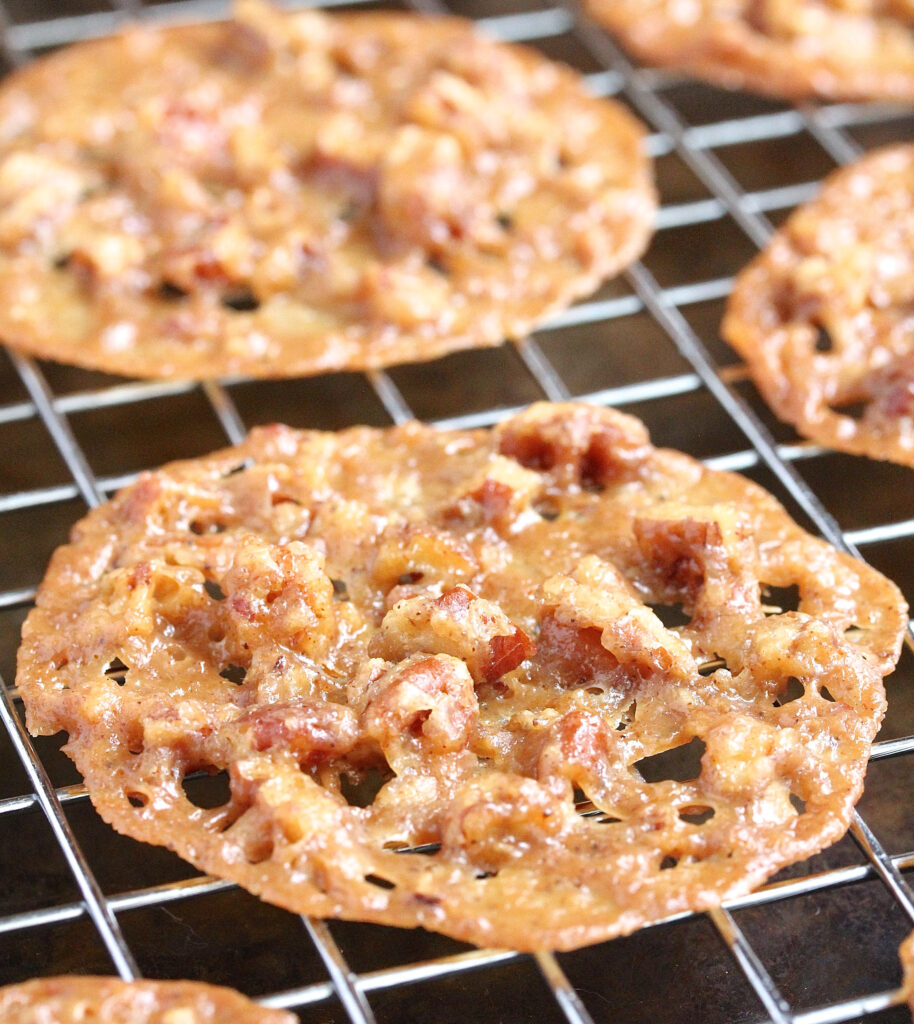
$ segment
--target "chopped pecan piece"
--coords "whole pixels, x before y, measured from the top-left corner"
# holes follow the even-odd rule
[[[451,654],[465,662],[475,682],[492,682],[513,669],[535,652],[535,645],[528,635],[512,622],[496,604],[478,597],[464,585],[446,591],[439,597],[418,596],[400,601],[385,616],[370,645],[371,654],[395,662],[415,653],[434,653]]]
[[[604,675],[618,675],[638,679],[659,675],[688,680],[696,671],[696,664],[686,645],[676,634],[666,629],[653,612],[634,597],[631,585],[614,567],[593,555],[580,562],[571,575],[554,576],[543,582],[541,590],[542,606],[547,611],[542,622],[538,646],[538,657],[545,667],[559,669],[561,676],[574,678],[574,661],[579,662],[579,682],[586,682]]]

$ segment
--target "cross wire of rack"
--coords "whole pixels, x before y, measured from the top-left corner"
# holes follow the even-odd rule
[[[631,409],[646,420],[657,440],[683,448],[715,467],[745,471],[773,490],[800,520],[843,549],[866,556],[914,596],[914,519],[910,518],[911,471],[832,454],[799,439],[767,414],[738,361],[716,338],[720,312],[734,275],[790,208],[814,195],[822,175],[874,145],[910,137],[914,116],[894,107],[847,104],[794,108],[632,65],[620,50],[573,7],[528,0],[409,0],[412,10],[470,16],[496,38],[529,44],[581,70],[595,94],[617,96],[647,122],[662,200],[656,239],[641,263],[531,336],[497,350],[458,354],[428,365],[291,382],[138,382],[44,364],[10,352],[0,374],[0,447],[6,464],[0,496],[0,664],[10,679],[17,635],[48,553],[77,518],[150,465],[238,441],[254,423],[282,419],[323,427],[423,419],[443,427],[488,426],[531,400],[574,398]],[[18,693],[0,678],[0,710],[8,737],[0,763],[0,962],[9,964],[3,982],[59,971],[186,976],[239,985],[267,1006],[293,1008],[305,1022],[442,1021],[564,1021],[579,1024],[645,1021],[801,1024],[905,1020],[894,957],[898,940],[914,926],[914,901],[906,875],[914,865],[914,710],[911,654],[889,682],[890,707],[885,729],[872,754],[868,792],[842,844],[708,915],[681,915],[624,939],[561,956],[471,949],[438,936],[298,917],[258,903],[229,883],[196,874],[170,856],[108,834],[53,741],[31,740],[22,727]],[[53,47],[114,31],[128,20],[201,20],[223,16],[227,5],[213,0],[71,0],[52,5],[30,0],[1,3],[2,57],[10,70]]]

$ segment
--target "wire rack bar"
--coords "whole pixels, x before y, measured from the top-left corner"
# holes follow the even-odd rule
[[[870,861],[878,875],[914,926],[914,896],[898,868],[887,854],[871,829],[859,813],[855,809],[850,831],[854,839]]]
[[[401,392],[387,372],[378,370],[368,373],[368,380],[394,424],[401,424],[415,418],[412,410]]]
[[[357,1024],[375,1024],[375,1017],[359,984],[358,977],[348,966],[339,947],[325,922],[317,919],[302,917],[305,928],[317,948],[331,979],[337,995],[344,1006],[350,1018]]]
[[[757,415],[723,379],[715,363],[679,310],[663,301],[662,293],[650,271],[640,262],[628,270],[628,275],[645,306],[667,331],[681,353],[692,365],[704,384],[751,443],[760,457],[790,492],[800,506],[830,541],[845,550],[849,549],[836,522],[824,507],[811,489],[779,455],[777,446],[769,431]]]
[[[797,1014],[793,1018],[794,1024],[839,1024],[859,1017],[877,1013],[903,1003],[905,999],[904,991],[898,990],[874,994]]]
[[[510,951],[473,950],[432,961],[420,962],[388,969],[368,972],[359,975],[359,986],[364,993],[409,985],[416,985],[451,975],[481,970],[521,958],[523,954]],[[274,994],[258,1001],[264,1005],[274,1008],[285,1009],[323,1002],[331,998],[335,992],[334,986],[329,982],[308,985]]]
[[[213,381],[205,381],[202,386],[204,393],[231,443],[236,444],[240,443],[248,433],[242,418],[234,402],[225,387]]]
[[[745,974],[773,1024],[791,1024],[792,1018],[789,1006],[743,933],[728,910],[721,907],[710,910],[708,914],[731,953]]]
[[[516,342],[515,347],[525,366],[539,385],[547,399],[558,402],[567,401],[570,397],[570,392],[557,372],[534,339],[526,338]]]
[[[34,748],[9,698],[4,681],[0,677],[0,716],[33,787],[36,797],[62,851],[84,900],[86,910],[93,922],[120,976],[127,980],[139,977],[139,970],[112,910],[90,868],[65,815],[48,776],[36,755]]]
[[[34,360],[11,351],[9,355],[58,449],[70,470],[80,494],[90,507],[100,504],[103,498],[85,455],[76,440],[65,417],[61,416],[54,407],[51,390],[46,380]]]
[[[656,130],[647,143],[655,157],[675,152],[709,190],[711,198],[665,205],[657,221],[660,230],[732,218],[758,246],[766,241],[772,229],[764,213],[788,208],[815,194],[814,182],[745,192],[713,152],[716,147],[792,136],[807,130],[837,162],[845,162],[860,151],[845,127],[891,116],[892,111],[845,104],[729,119],[695,127],[687,126],[660,92],[671,81],[667,73],[636,70],[609,40],[577,20],[572,7],[544,4],[541,9],[479,19],[483,29],[505,40],[541,41],[569,33],[580,39],[601,66],[586,77],[594,93],[609,95],[622,90]],[[823,451],[808,443],[779,445],[731,386],[745,376],[741,368],[719,368],[682,314],[682,306],[723,298],[732,288],[732,277],[662,287],[641,263],[630,272],[631,295],[582,303],[553,318],[542,331],[587,324],[602,324],[646,310],[665,331],[695,371],[596,391],[578,397],[603,404],[619,405],[658,400],[706,388],[752,446],[705,461],[714,467],[746,469],[764,462],[831,541],[844,549],[914,536],[914,519],[843,531],[792,466]],[[138,974],[115,915],[231,889],[233,884],[204,876],[104,897],[68,827],[61,804],[87,799],[83,786],[53,788],[13,707],[14,692],[3,689],[2,717],[35,793],[0,801],[0,818],[40,805],[78,882],[84,900],[0,918],[0,934],[90,917],[122,977]],[[894,989],[794,1014],[732,916],[732,912],[878,878],[913,922],[911,891],[901,872],[914,868],[914,852],[889,856],[859,815],[852,832],[868,862],[768,885],[711,913],[711,920],[775,1024],[836,1024],[898,1005],[901,994]],[[91,506],[136,474],[97,479],[67,420],[72,413],[149,401],[194,390],[193,382],[131,382],[55,397],[37,363],[14,355],[13,362],[30,398],[0,407],[0,425],[39,417],[67,464],[73,483],[0,496],[0,514],[80,498]],[[324,922],[303,920],[331,980],[264,996],[263,1005],[290,1007],[318,1004],[338,997],[353,1024],[371,1024],[374,1018],[365,993],[430,981],[455,973],[485,969],[522,957],[514,952],[485,950],[355,974]],[[129,14],[152,19],[205,20],[223,15],[224,0],[190,0],[142,5],[135,0],[113,0],[116,10],[11,25],[0,4],[0,31],[5,30],[4,52],[13,64],[21,64],[34,50],[112,31]],[[554,956],[542,953],[534,958],[563,1016],[572,1024],[593,1024],[588,1011]],[[535,337],[517,342],[517,351],[527,371],[548,398],[565,399],[572,392]],[[204,383],[201,389],[230,443],[238,442],[247,430],[232,396],[232,380]],[[365,375],[392,422],[399,423],[415,416],[408,400],[389,375],[379,371]],[[514,410],[502,406],[431,420],[438,427],[489,426]],[[914,754],[914,736],[875,744],[873,760]],[[27,605],[35,597],[32,588],[16,587],[0,593],[0,609]],[[440,0],[411,0],[411,8],[428,13],[446,13]]]
[[[557,1001],[569,1024],[594,1024],[593,1019],[589,1013],[559,964],[554,954],[542,952],[535,954],[535,960],[543,976],[553,992]]]
[[[482,31],[503,42],[529,42],[560,34],[569,30],[574,25],[574,18],[571,13],[561,7],[552,7],[547,9],[527,11],[521,13],[479,18],[476,23]],[[437,5],[437,13],[447,13],[446,4]]]
[[[679,311],[663,303],[660,289],[650,272],[639,262],[627,274],[640,297],[739,428],[752,443],[758,453],[826,537],[839,548],[860,556],[808,485],[791,466],[780,459],[773,438],[750,407],[726,385],[709,353]],[[771,237],[772,227],[760,212],[748,209],[741,189],[716,158],[704,150],[690,149],[684,139],[685,129],[673,108],[656,94],[641,87],[629,62],[606,37],[580,25],[577,32],[592,52],[627,70],[628,92],[636,106],[652,123],[671,137],[680,156],[723,203],[734,220],[760,249]],[[722,908],[710,915],[775,1024],[791,1019],[789,1006],[784,1002],[755,953],[738,930],[728,911]],[[857,810],[851,827],[854,837],[899,906],[914,924],[914,898],[908,885]],[[814,124],[814,117],[806,112],[804,119],[838,162],[852,159],[860,152],[838,130]],[[914,639],[909,625],[908,640]]]

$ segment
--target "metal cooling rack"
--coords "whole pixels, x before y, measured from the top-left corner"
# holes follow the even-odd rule
[[[649,124],[663,202],[656,239],[641,264],[514,346],[369,375],[341,374],[306,381],[181,383],[131,382],[6,354],[0,360],[0,670],[11,680],[18,632],[49,554],[77,518],[144,468],[237,441],[253,424],[277,419],[315,427],[397,422],[416,416],[447,426],[489,425],[530,400],[578,398],[629,408],[646,420],[657,442],[675,445],[720,468],[738,469],[766,484],[804,524],[894,576],[914,604],[914,476],[910,470],[830,453],[801,440],[768,414],[735,358],[717,339],[717,323],[734,275],[791,207],[813,195],[822,175],[873,145],[910,137],[914,115],[894,108],[845,104],[795,109],[637,67],[571,7],[525,0],[407,0],[417,10],[469,15],[500,38],[530,43],[582,70],[594,91],[627,102]],[[895,1024],[909,1019],[900,1001],[896,946],[914,924],[914,682],[913,633],[900,668],[887,682],[890,708],[849,838],[749,895],[705,916],[684,915],[622,939],[559,957],[473,949],[428,933],[303,919],[260,903],[230,884],[201,876],[168,853],[115,836],[96,816],[57,742],[27,738],[15,689],[0,682],[0,876],[0,983],[62,971],[196,978],[235,985],[270,1006],[296,1009],[303,1022],[504,1022],[663,1022],[818,1024],[863,1020]],[[3,62],[13,68],[51,47],[111,31],[127,18],[218,18],[226,4],[205,0],[141,3],[137,0],[5,0],[0,6]]]

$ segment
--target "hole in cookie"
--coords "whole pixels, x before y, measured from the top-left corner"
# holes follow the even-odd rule
[[[406,726],[405,729],[410,735],[417,738],[423,735],[424,725],[431,715],[431,709],[425,709],[415,713]]]
[[[389,778],[376,768],[369,768],[362,775],[353,777],[346,773],[341,773],[339,777],[340,793],[350,806],[359,807],[366,807],[371,806],[380,790]]]
[[[244,667],[236,664],[229,664],[219,672],[220,677],[236,685],[240,685],[244,683],[246,677],[247,671]]]
[[[126,673],[129,669],[119,658],[115,657],[106,667],[104,671],[105,676],[112,680],[119,686],[124,686],[126,682]]]
[[[72,253],[69,252],[63,253],[54,258],[53,263],[53,268],[57,270],[64,270],[68,267],[72,258]]]
[[[608,472],[607,460],[605,450],[592,443],[581,459],[579,473],[581,487],[586,491],[592,493],[602,493],[605,489]]]
[[[817,334],[814,346],[816,352],[823,353],[827,353],[832,351],[834,347],[834,343],[830,334],[823,326],[819,325],[817,328]]]
[[[497,871],[484,870],[480,869],[474,875],[475,880],[484,880],[497,877],[498,873]]]
[[[701,825],[713,818],[715,814],[715,810],[711,807],[707,806],[692,806],[679,809],[679,818],[683,821],[695,825]]]
[[[224,308],[239,312],[250,312],[258,310],[261,304],[259,300],[250,289],[241,287],[224,293],[220,301]]]
[[[417,571],[402,573],[397,580],[397,584],[401,586],[409,585],[420,581],[423,577],[424,573]]]
[[[796,583],[786,587],[779,587],[768,584],[762,584],[762,596],[763,602],[762,609],[766,615],[777,614],[798,609],[801,601],[799,587]]]
[[[543,438],[535,434],[523,435],[503,441],[500,453],[512,458],[525,468],[537,471],[548,471],[556,465],[556,454],[552,445]]]
[[[699,664],[697,670],[700,675],[706,677],[722,669],[727,669],[727,663],[724,658],[716,657],[705,662]]]
[[[425,261],[426,265],[429,269],[442,276],[448,276],[449,272],[448,269],[441,260],[433,256],[428,256]]]
[[[208,596],[215,601],[223,601],[227,596],[219,584],[215,581],[208,579],[204,581],[204,589]]]
[[[635,718],[637,710],[637,702],[633,700],[625,711],[623,711],[616,726],[616,731],[624,731],[627,727]]]
[[[836,702],[836,698],[831,694],[827,687],[823,685],[819,687],[819,694],[821,698],[828,702]]]
[[[350,599],[346,582],[339,579],[331,579],[334,595],[334,599],[342,602],[349,601]]]
[[[605,815],[597,818],[597,824],[603,825],[608,824],[620,823],[622,820],[621,818],[609,815]]]
[[[254,460],[250,458],[247,458],[238,464],[232,467],[222,474],[222,480],[239,474],[253,467],[254,465]]]
[[[561,513],[561,508],[557,499],[550,497],[545,497],[534,502],[532,506],[535,512],[543,519],[547,521],[554,521],[558,519]]]
[[[691,621],[691,617],[685,611],[682,602],[673,604],[650,604],[649,606],[653,612],[660,620],[666,629],[671,629],[680,626],[686,625]]]
[[[245,858],[249,864],[255,866],[268,860],[272,857],[274,850],[274,844],[271,840],[265,839],[248,848],[245,854]]]
[[[575,812],[583,817],[589,817],[597,815],[601,812],[586,795],[584,791],[576,787],[573,792],[573,800]]]
[[[785,687],[778,695],[774,702],[774,706],[783,706],[800,699],[805,695],[805,688],[801,682],[794,677],[789,677]]]
[[[701,773],[701,758],[706,748],[705,743],[697,736],[688,742],[653,755],[648,756],[634,763],[633,767],[645,782],[652,783],[669,780],[682,782],[695,780]]]
[[[514,219],[512,215],[506,212],[499,212],[496,217],[496,222],[501,229],[509,233],[514,227]]]
[[[178,301],[187,297],[188,292],[184,289],[167,280],[163,280],[159,286],[158,291],[159,298],[168,301]]]
[[[189,527],[192,533],[196,535],[215,534],[225,532],[226,528],[224,524],[214,521],[208,522],[197,520],[193,520]]]
[[[789,796],[790,803],[800,816],[806,812],[806,801],[796,794],[792,793]]]
[[[679,861],[678,858],[668,855],[661,860],[659,867],[660,870],[668,870],[676,867]]]
[[[130,805],[135,808],[142,808],[146,806],[148,802],[148,797],[146,794],[135,791],[127,791],[125,795]]]
[[[365,881],[373,885],[386,890],[391,890],[396,888],[396,884],[380,876],[373,874],[368,874],[363,877]]]
[[[847,418],[857,421],[862,420],[869,406],[869,401],[859,401],[840,405],[836,405],[832,406],[834,411]]]
[[[211,809],[222,807],[230,801],[232,797],[228,771],[218,771],[213,768],[187,776],[183,779],[181,785],[187,800],[196,807],[203,809]]]
[[[288,494],[281,492],[276,492],[271,495],[271,506],[275,507],[284,504],[292,504],[298,506],[302,505],[297,499]]]
[[[438,842],[433,842],[412,846],[397,852],[403,853],[416,854],[427,856],[431,856],[440,852],[442,845]]]
[[[425,904],[429,906],[439,906],[442,902],[442,898],[434,895],[419,892],[413,894],[412,898],[415,902]]]

